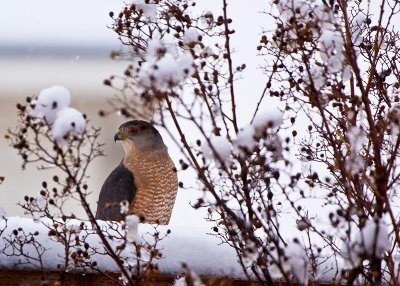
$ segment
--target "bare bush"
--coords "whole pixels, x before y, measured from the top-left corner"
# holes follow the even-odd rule
[[[175,139],[182,152],[181,168],[195,170],[205,193],[211,195],[211,199],[199,199],[196,208],[207,207],[210,220],[215,222],[214,233],[235,249],[248,278],[270,286],[278,275],[289,284],[295,280],[303,284],[320,279],[330,268],[328,261],[332,261],[336,272],[330,279],[344,279],[348,285],[358,282],[379,285],[383,283],[398,285],[397,263],[396,259],[399,245],[397,191],[400,176],[397,166],[400,142],[398,108],[400,82],[399,63],[399,33],[395,24],[399,11],[399,1],[382,1],[378,4],[363,1],[274,0],[267,14],[275,21],[275,30],[263,32],[257,51],[265,58],[264,72],[266,76],[265,89],[259,96],[249,124],[243,127],[239,126],[237,98],[246,95],[236,93],[235,83],[247,65],[236,62],[230,40],[235,36],[226,0],[221,1],[223,9],[216,14],[196,10],[194,1],[141,1],[127,6],[119,14],[109,13],[114,22],[112,27],[126,47],[124,51],[113,55],[133,61],[122,77],[112,77],[104,82],[122,94],[112,101],[113,109],[128,117],[143,116],[143,105],[153,114],[153,121],[180,137]],[[284,215],[289,209],[297,218],[297,227],[305,234],[293,241],[281,234],[285,227]],[[281,101],[281,114],[261,112],[269,96]],[[332,211],[324,217],[316,217],[308,202],[318,198],[320,203]],[[137,101],[143,103],[138,109]]]

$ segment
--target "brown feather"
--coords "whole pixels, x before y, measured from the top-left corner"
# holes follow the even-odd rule
[[[125,167],[133,173],[135,177],[135,183],[137,191],[129,210],[129,214],[136,214],[145,218],[145,222],[150,223],[168,224],[171,216],[177,193],[178,183],[176,169],[171,159],[168,154],[167,149],[159,150],[155,152],[148,152],[134,148],[129,148],[126,152],[126,156],[123,163]]]

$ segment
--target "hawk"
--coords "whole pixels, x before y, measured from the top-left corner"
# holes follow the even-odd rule
[[[107,220],[121,220],[121,212],[120,205],[125,201],[129,202],[128,214],[134,214],[144,218],[147,223],[151,223],[168,224],[170,219],[176,196],[178,187],[178,183],[176,169],[160,134],[150,123],[140,120],[132,120],[121,125],[114,137],[115,142],[120,140],[125,151],[125,156],[121,163],[114,169],[105,181],[101,189],[98,202],[98,206],[96,214],[96,219]]]

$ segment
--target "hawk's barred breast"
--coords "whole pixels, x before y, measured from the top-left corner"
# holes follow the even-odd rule
[[[153,223],[168,224],[171,216],[178,189],[178,181],[175,167],[166,150],[162,152],[139,154],[125,158],[124,163],[125,167],[135,175],[136,194],[133,202],[129,210],[129,214],[135,214],[144,217],[146,223]]]

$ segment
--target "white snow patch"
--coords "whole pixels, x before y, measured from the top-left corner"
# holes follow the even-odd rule
[[[130,216],[126,216],[125,221],[127,227],[127,231],[126,235],[127,241],[133,243],[133,242],[137,242],[139,237],[138,231],[139,217],[135,215],[128,215]]]
[[[189,45],[191,44],[200,42],[201,36],[201,35],[198,30],[199,29],[193,28],[195,27],[191,27],[187,29],[184,34],[183,39],[184,44]]]
[[[340,32],[336,30],[332,30],[326,29],[321,32],[320,42],[326,50],[327,51],[327,55],[325,56],[329,57],[329,54],[335,49],[341,50],[343,46],[343,38]]]
[[[300,284],[304,285],[308,285],[309,277],[308,269],[309,267],[309,259],[305,250],[299,242],[295,241],[289,243],[285,251],[285,255],[287,258],[287,263],[290,269],[292,274],[297,280]]]
[[[252,123],[246,126],[239,131],[236,138],[233,143],[236,151],[240,151],[240,148],[245,148],[251,151],[256,143],[255,138],[263,135],[265,131],[269,128],[273,129],[273,130],[277,128],[283,123],[282,114],[278,107],[272,104],[267,108],[257,113]]]
[[[145,56],[146,61],[141,66],[138,73],[139,83],[145,88],[154,88],[161,91],[165,91],[179,85],[189,76],[193,74],[193,58],[189,52],[179,54],[177,48],[177,44],[175,40],[165,36],[161,39],[155,37],[148,44]]]
[[[234,142],[235,149],[237,150],[241,148],[245,148],[249,150],[252,150],[254,146],[255,142],[254,136],[255,134],[255,130],[253,126],[250,125],[246,127],[241,129],[238,133],[235,141]]]
[[[65,142],[65,137],[69,135],[79,135],[84,132],[86,125],[86,121],[82,113],[73,108],[69,107],[71,100],[70,92],[63,86],[51,86],[40,91],[40,92],[36,100],[32,101],[34,108],[33,115],[44,120],[47,124],[51,125],[53,138],[57,143],[62,144]]]
[[[344,249],[342,253],[344,259],[346,263],[345,268],[354,268],[360,266],[364,258],[382,258],[385,252],[390,249],[390,244],[387,226],[385,222],[381,219],[368,219],[363,228],[356,234],[354,238],[344,245]]]
[[[173,286],[187,286],[186,279],[185,277],[181,277],[177,279],[174,282]]]
[[[211,56],[215,53],[214,52],[212,48],[208,46],[205,46],[200,53],[200,56],[204,58]]]
[[[179,57],[178,58],[177,62],[180,69],[179,71],[183,80],[185,77],[193,75],[194,71],[194,65],[193,67],[194,60],[193,62],[193,57],[190,52],[185,52]]]
[[[159,59],[166,54],[170,54],[175,58],[177,58],[179,54],[178,52],[177,45],[175,39],[170,37],[166,35],[165,34],[163,38],[158,34],[156,34],[148,43],[146,51],[146,61],[150,62],[155,61]]]
[[[220,163],[219,158],[222,162],[226,163],[230,159],[231,155],[232,146],[228,139],[226,137],[213,135],[210,137],[210,141],[211,147],[206,141],[206,143],[202,145],[202,149],[204,156],[208,159],[216,161],[218,163]]]
[[[144,63],[141,68],[138,74],[140,82],[144,87],[149,88],[155,88],[161,91],[164,91],[174,87],[183,79],[184,70],[179,67],[176,60],[174,60],[170,54],[168,54],[158,61],[150,63]]]
[[[324,29],[319,40],[321,45],[320,53],[321,57],[324,61],[330,73],[337,73],[343,70],[344,66],[345,57],[343,53],[343,49],[344,43],[342,35],[339,31],[336,30]]]
[[[342,79],[344,83],[345,82],[349,80],[350,80],[350,79],[352,76],[352,72],[350,66],[346,65],[344,68],[342,75]]]
[[[360,45],[364,38],[362,34],[363,26],[365,25],[366,17],[364,14],[360,13],[353,19],[353,20],[351,24],[352,32],[351,34],[354,45]]]
[[[65,229],[74,232],[79,232],[81,228],[81,221],[76,219],[69,219],[71,220],[67,220],[65,224]]]
[[[49,125],[53,124],[56,119],[58,111],[69,106],[71,100],[71,96],[69,90],[62,86],[52,86],[41,90],[35,103],[35,110],[40,118],[43,118]]]
[[[358,152],[362,150],[364,142],[366,141],[364,134],[361,128],[357,126],[352,126],[348,131],[346,135],[348,139],[350,146],[351,150],[355,152]]]
[[[68,107],[63,109],[58,112],[57,117],[55,121],[52,130],[53,139],[58,142],[56,143],[63,144],[65,141],[65,137],[70,135],[75,136],[81,135],[85,130],[86,124],[86,120],[81,112],[73,108]]]
[[[279,109],[275,108],[274,109],[270,108],[270,109],[257,113],[257,114],[254,119],[252,125],[257,133],[261,133],[267,129],[268,128],[276,128],[280,126],[283,122],[282,116],[282,112]]]
[[[306,83],[310,85],[313,84],[316,89],[319,90],[325,85],[326,76],[324,73],[323,69],[320,68],[322,67],[316,67],[312,66],[309,73],[303,77],[303,79]]]
[[[365,136],[361,128],[357,126],[352,126],[348,131],[346,135],[348,140],[349,146],[349,158],[348,162],[346,166],[347,171],[353,174],[357,174],[363,169],[365,165],[365,161],[361,154],[365,140]]]
[[[36,203],[36,204],[40,211],[44,211],[47,205],[47,200],[44,196],[40,195],[35,199]]]
[[[133,0],[132,4],[134,4],[136,8],[136,10],[138,10],[142,11],[143,15],[149,19],[151,21],[155,21],[157,18],[157,8],[155,4],[151,3],[146,3],[146,0]]]
[[[296,11],[298,11],[299,16],[303,16],[307,14],[309,10],[308,10],[310,7],[305,0],[280,0],[276,4],[282,18],[283,19],[288,20],[292,17],[295,16]]]

